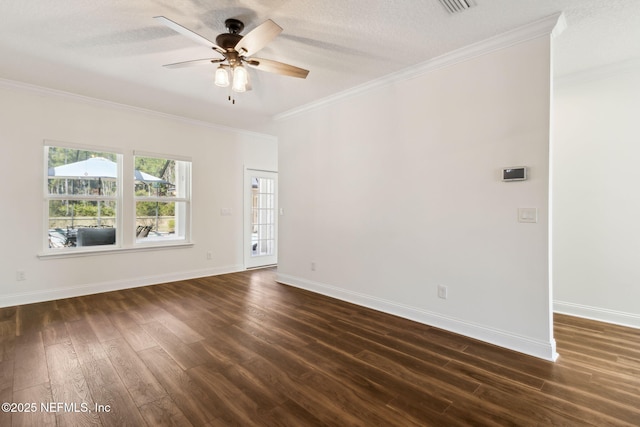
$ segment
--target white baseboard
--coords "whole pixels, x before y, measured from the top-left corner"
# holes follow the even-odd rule
[[[608,323],[640,329],[640,315],[595,307],[560,301],[554,301],[553,305],[554,309],[554,312]]]
[[[311,281],[293,276],[278,273],[276,280],[280,283],[296,287],[369,308],[446,330],[526,354],[554,362],[557,358],[555,339],[550,342],[537,340],[457,319],[409,306],[325,284]]]
[[[208,269],[179,272],[171,274],[138,277],[124,280],[95,283],[70,287],[4,295],[0,303],[0,307],[7,307],[61,299],[120,290],[177,281],[244,271],[244,266],[240,265],[227,266]]]

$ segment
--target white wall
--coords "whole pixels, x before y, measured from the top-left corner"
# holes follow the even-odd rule
[[[431,324],[547,359],[555,358],[550,311],[548,191],[550,96],[550,39],[547,35],[402,81],[396,81],[281,119],[279,136],[280,205],[286,213],[280,219],[279,281]],[[523,165],[530,167],[529,181],[506,183],[500,180],[501,167]],[[517,222],[518,207],[537,207],[540,219],[535,225]],[[448,300],[437,298],[437,284],[448,286]]]
[[[32,90],[24,86],[5,81],[0,83],[0,140],[3,156],[0,178],[2,185],[0,264],[0,306],[32,302],[239,270],[243,268],[242,232],[243,172],[245,166],[277,170],[277,141],[274,137],[213,126],[44,90]],[[195,245],[186,248],[114,253],[62,259],[47,259],[36,256],[43,251],[43,143],[44,139],[116,148],[130,154],[133,150],[187,156],[193,158],[192,239]],[[16,281],[17,270],[26,272],[26,281]],[[221,208],[232,208],[232,216],[220,216]],[[207,251],[212,251],[213,260],[207,260]]]
[[[558,82],[554,106],[554,140],[553,149],[554,199],[554,306],[556,311],[640,328],[640,168],[637,163],[640,158],[640,65],[636,64],[628,67],[620,66],[614,73],[601,70],[565,78]]]

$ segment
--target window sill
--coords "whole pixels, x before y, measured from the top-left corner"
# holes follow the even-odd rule
[[[125,253],[151,251],[187,248],[193,247],[195,243],[182,241],[173,243],[166,242],[158,243],[138,243],[133,247],[98,247],[100,246],[65,249],[61,251],[54,251],[42,252],[37,254],[38,258],[45,259],[70,258]]]

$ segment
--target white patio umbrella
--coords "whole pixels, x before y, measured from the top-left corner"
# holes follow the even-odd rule
[[[59,166],[53,168],[49,168],[48,173],[49,177],[77,179],[82,178],[94,178],[113,179],[117,178],[117,163],[102,157],[95,157],[84,160]],[[163,179],[135,169],[134,176],[136,181],[148,183],[169,183]]]
[[[86,179],[110,179],[112,180],[117,178],[117,163],[108,159],[101,157],[95,157],[84,160],[47,169],[49,178]],[[169,184],[169,182],[163,179],[135,169],[134,174],[135,181],[147,183],[159,183]],[[98,203],[98,224],[100,224],[100,203]],[[102,185],[98,186],[101,190]]]

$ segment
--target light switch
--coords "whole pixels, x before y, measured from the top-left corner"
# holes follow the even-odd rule
[[[522,223],[537,223],[538,216],[537,213],[537,208],[518,208],[518,221]]]

